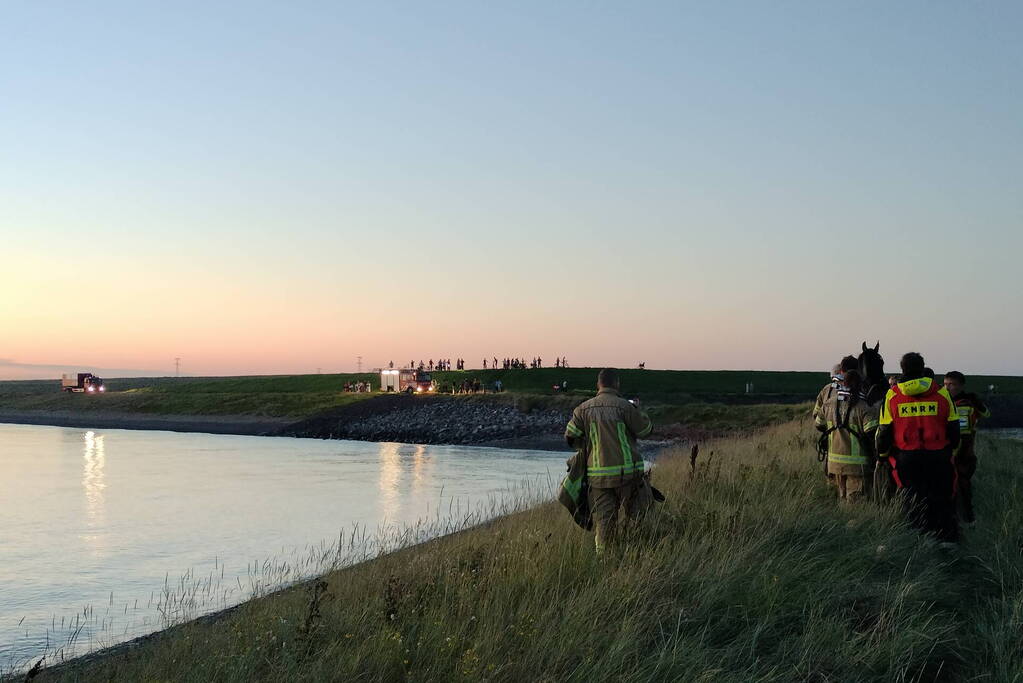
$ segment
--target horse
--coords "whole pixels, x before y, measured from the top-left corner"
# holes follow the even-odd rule
[[[862,351],[858,358],[859,370],[862,380],[861,390],[865,401],[870,406],[876,406],[886,397],[889,386],[884,373],[884,360],[879,351],[879,341],[871,350],[864,341],[861,346]],[[891,499],[895,494],[898,488],[892,474],[892,464],[887,458],[881,458],[877,461],[873,477],[873,484],[874,494],[877,500],[882,501]]]
[[[858,358],[859,372],[863,380],[863,394],[868,405],[874,405],[881,401],[887,393],[888,385],[884,372],[884,360],[879,351],[879,340],[872,349],[868,347],[865,340],[862,344],[862,351]]]

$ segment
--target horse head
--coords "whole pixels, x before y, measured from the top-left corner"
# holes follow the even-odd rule
[[[864,340],[862,344],[862,352],[858,358],[860,373],[863,379],[864,390],[867,394],[869,403],[873,403],[883,397],[883,390],[887,388],[884,372],[884,360],[879,351],[879,341],[870,349]]]

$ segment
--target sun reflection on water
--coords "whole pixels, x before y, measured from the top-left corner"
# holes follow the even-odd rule
[[[431,486],[432,460],[426,445],[418,444],[385,443],[379,443],[379,506],[382,516],[388,520],[398,519],[408,507],[409,502],[419,496]]]
[[[94,546],[99,545],[104,534],[105,518],[105,455],[104,436],[88,430],[84,435],[83,472],[82,483],[85,499],[86,521],[89,531],[82,537]]]
[[[379,472],[379,505],[381,516],[384,520],[395,520],[400,510],[400,499],[399,488],[401,476],[401,456],[400,452],[401,444],[382,442],[380,446],[379,457],[380,461]]]

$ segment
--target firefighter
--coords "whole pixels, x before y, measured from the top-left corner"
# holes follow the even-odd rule
[[[960,371],[951,371],[944,376],[944,385],[952,399],[958,415],[960,434],[960,443],[955,455],[955,464],[957,473],[958,505],[961,518],[966,524],[973,524],[975,520],[972,491],[972,477],[976,470],[977,462],[975,443],[977,424],[980,418],[990,417],[990,411],[978,395],[964,391],[966,379]]]
[[[833,367],[831,375],[831,379],[820,391],[815,401],[813,412],[813,418],[816,424],[818,421],[818,417],[823,415],[823,410],[825,403],[829,400],[831,396],[840,391],[844,392],[843,378],[846,371],[858,369],[858,360],[853,356],[846,356],[838,364]]]
[[[874,469],[874,440],[878,422],[877,411],[866,403],[861,394],[862,381],[857,370],[845,370],[840,391],[831,392],[820,412],[815,418],[815,427],[822,433],[821,446],[827,456],[827,475],[836,487],[840,501],[844,503],[852,503],[864,497],[869,491]]]
[[[947,390],[925,375],[924,359],[919,353],[909,352],[901,358],[902,377],[882,403],[876,440],[878,453],[889,458],[895,483],[904,497],[904,507],[911,523],[926,532],[934,533],[942,543],[958,542],[958,525],[955,513],[955,471],[953,453],[960,443],[959,416]]]
[[[602,369],[598,376],[598,392],[596,396],[578,406],[574,411],[565,433],[569,446],[577,450],[578,457],[584,456],[586,460],[586,476],[589,486],[589,498],[595,530],[596,553],[601,554],[617,535],[619,508],[624,509],[625,516],[632,522],[638,521],[653,501],[653,496],[645,474],[644,462],[636,446],[636,439],[648,436],[652,430],[651,420],[636,405],[620,395],[620,383],[618,372],[613,369]]]

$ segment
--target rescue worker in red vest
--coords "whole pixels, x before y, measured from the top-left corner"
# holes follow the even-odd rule
[[[840,502],[853,503],[867,495],[873,478],[875,432],[878,425],[877,409],[868,405],[861,395],[862,382],[858,371],[850,369],[844,372],[842,391],[835,391],[827,399],[815,422],[815,426],[822,434],[821,449],[826,448],[828,478],[836,486]]]
[[[631,521],[637,521],[652,503],[653,495],[646,479],[644,462],[636,444],[637,439],[648,436],[652,430],[652,422],[637,406],[619,394],[620,386],[618,372],[613,369],[602,369],[598,376],[598,395],[576,407],[565,433],[567,443],[586,459],[586,470],[597,552],[601,554],[617,535],[619,508],[623,509],[626,517]]]
[[[980,418],[990,417],[990,411],[978,395],[965,391],[966,378],[960,371],[951,371],[945,375],[944,385],[955,405],[958,414],[960,433],[960,443],[955,455],[955,462],[958,479],[957,483],[958,493],[958,506],[961,518],[967,525],[975,522],[972,491],[972,477],[976,470],[977,462],[975,443],[977,424]]]
[[[958,525],[955,513],[955,471],[952,452],[958,447],[960,438],[958,414],[946,389],[924,375],[926,366],[920,353],[910,352],[901,358],[902,379],[888,393],[882,404],[877,435],[877,452],[888,458],[893,469],[892,476],[904,497],[904,505],[911,524],[927,532],[934,533],[941,542],[958,542]]]

